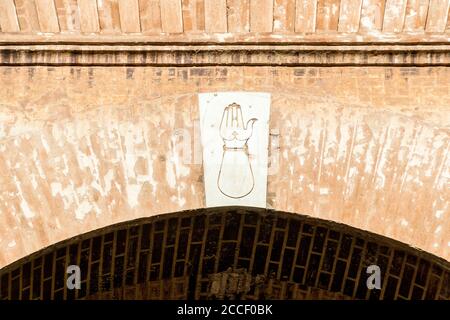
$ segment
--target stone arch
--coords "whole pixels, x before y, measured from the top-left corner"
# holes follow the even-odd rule
[[[92,231],[58,243],[30,255],[0,270],[0,299],[225,299],[450,299],[450,264],[442,259],[394,240],[345,225],[292,213],[247,207],[221,207],[172,213],[129,221]],[[368,290],[366,284],[366,267],[376,264],[381,268],[382,290]],[[67,279],[67,265],[79,265],[81,269],[81,290],[68,290],[65,284]]]

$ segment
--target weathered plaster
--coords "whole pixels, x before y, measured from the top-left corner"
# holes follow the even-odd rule
[[[199,68],[142,68],[2,67],[0,74],[0,266],[4,266],[24,256],[58,241],[107,225],[144,216],[204,207],[203,169],[198,159],[199,119],[197,92],[242,90],[272,93],[269,153],[268,207],[333,220],[387,236],[449,259],[449,169],[449,72],[447,68],[368,68],[205,67]],[[173,132],[185,128],[192,138],[192,163],[184,163],[179,137]]]

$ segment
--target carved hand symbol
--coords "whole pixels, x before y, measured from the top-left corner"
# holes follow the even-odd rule
[[[236,199],[244,197],[252,191],[255,183],[248,152],[247,143],[253,132],[253,126],[256,118],[250,119],[245,125],[243,118],[241,106],[233,102],[224,109],[220,126],[220,134],[224,142],[222,161],[218,177],[217,184],[219,189],[225,196]]]
[[[252,136],[254,122],[258,120],[255,118],[249,119],[245,125],[243,119],[241,106],[235,103],[232,103],[224,109],[220,126],[220,134],[224,142],[224,147],[232,149],[245,149],[248,139]]]

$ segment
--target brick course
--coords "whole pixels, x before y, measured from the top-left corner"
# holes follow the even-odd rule
[[[0,229],[0,267],[41,248],[80,233],[134,218],[205,206],[201,163],[183,164],[178,159],[182,156],[173,131],[185,127],[190,134],[193,149],[200,132],[194,128],[198,117],[197,92],[242,90],[271,92],[272,96],[271,135],[271,155],[279,164],[279,171],[268,178],[268,207],[334,220],[400,240],[449,259],[448,230],[448,146],[450,97],[449,93],[450,73],[447,67],[268,67],[223,66],[185,67],[4,67],[0,68],[0,152]],[[177,187],[168,186],[168,175],[175,175]]]

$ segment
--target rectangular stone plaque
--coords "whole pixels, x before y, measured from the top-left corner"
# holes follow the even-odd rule
[[[270,102],[271,97],[269,93],[249,92],[216,92],[199,94],[200,125],[203,154],[204,182],[207,207],[240,205],[238,206],[266,207],[267,177]]]

